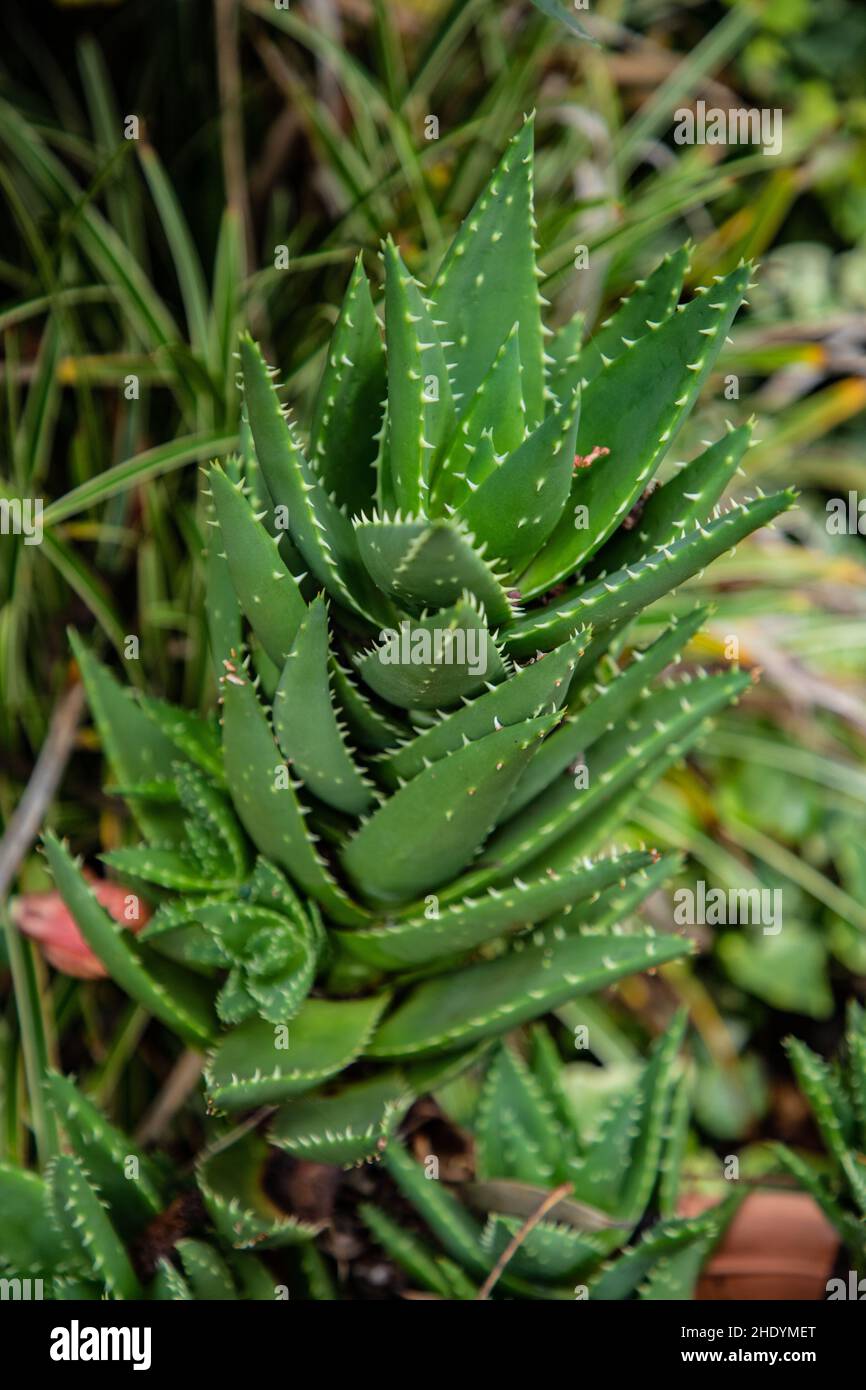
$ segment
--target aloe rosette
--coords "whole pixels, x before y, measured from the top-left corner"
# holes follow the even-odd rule
[[[680,303],[687,252],[669,255],[586,344],[576,320],[553,332],[544,326],[534,239],[531,121],[508,148],[426,293],[390,242],[383,248],[382,321],[360,260],[347,288],[306,432],[289,416],[259,347],[247,336],[239,344],[245,415],[240,455],[208,470],[208,622],[221,695],[218,720],[127,691],[76,637],[75,650],[118,793],[126,797],[145,840],[102,856],[111,869],[159,906],[135,941],[104,914],[63,844],[47,837],[50,866],[85,939],[120,986],[207,1056],[206,1094],[214,1112],[277,1106],[269,1135],[292,1154],[347,1164],[380,1152],[410,1099],[503,1034],[576,996],[686,954],[684,938],[624,924],[672,865],[652,852],[612,850],[613,838],[646,787],[683,756],[749,679],[734,668],[675,681],[668,674],[704,616],[695,610],[640,651],[627,638],[629,621],[791,504],[792,492],[717,506],[748,444],[748,429],[733,430],[646,498],[647,488],[706,380],[749,283],[745,265]]]
[[[866,1217],[866,1169],[861,1158],[866,1144],[866,1012],[856,1000],[849,1002],[843,1050],[836,1062],[828,1062],[799,1039],[787,1038],[786,1048],[800,1092],[808,1102],[825,1151],[820,1163],[780,1143],[773,1147],[784,1167],[816,1201],[846,1246],[858,1275],[866,1275],[866,1241],[863,1222]]]
[[[390,1175],[423,1222],[428,1235],[419,1234],[370,1202],[361,1211],[377,1241],[414,1286],[444,1298],[473,1299],[493,1287],[510,1297],[619,1301],[631,1298],[690,1300],[702,1267],[734,1212],[736,1197],[693,1219],[677,1217],[679,1181],[689,1122],[688,1077],[680,1055],[686,1020],[681,1014],[657,1041],[643,1069],[603,1112],[591,1137],[583,1136],[557,1047],[544,1025],[534,1025],[525,1054],[501,1042],[486,1062],[472,1127],[475,1144],[475,1176],[462,1191],[430,1178],[424,1166],[398,1145],[388,1147],[384,1160]]]

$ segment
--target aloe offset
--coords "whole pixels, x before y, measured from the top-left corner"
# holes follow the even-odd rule
[[[784,1166],[821,1207],[847,1249],[857,1274],[866,1276],[866,1245],[863,1223],[866,1212],[866,1173],[861,1158],[866,1142],[866,1012],[855,999],[849,1002],[843,1052],[837,1063],[829,1063],[796,1037],[787,1039],[786,1048],[800,1091],[808,1102],[825,1150],[825,1160],[820,1165],[780,1143],[773,1147]],[[829,1297],[850,1296],[831,1292],[828,1284]],[[838,1291],[839,1281],[832,1281]]]
[[[384,247],[384,337],[361,261],[354,267],[307,432],[289,418],[259,347],[247,336],[239,344],[245,415],[242,454],[208,470],[208,620],[221,697],[219,722],[128,691],[73,638],[104,750],[145,841],[102,856],[109,867],[160,905],[135,941],[101,909],[67,850],[50,835],[45,845],[58,885],[86,940],[119,985],[193,1046],[207,1049],[206,1096],[214,1112],[276,1104],[269,1138],[295,1155],[349,1164],[381,1153],[410,1100],[503,1034],[578,995],[687,954],[687,940],[621,925],[673,865],[650,851],[615,852],[610,844],[640,794],[703,735],[712,716],[744,691],[750,678],[735,670],[674,681],[665,675],[705,616],[697,609],[623,664],[610,659],[630,619],[792,504],[791,491],[717,509],[749,441],[749,429],[733,430],[644,501],[644,492],[707,378],[749,282],[743,265],[680,305],[687,253],[670,255],[586,345],[576,321],[552,334],[543,324],[534,241],[531,122],[526,122],[455,239],[428,294],[409,273],[392,243]]]
[[[441,1253],[371,1203],[362,1208],[365,1220],[381,1245],[415,1286],[447,1298],[477,1298],[496,1269],[496,1287],[511,1297],[602,1300],[691,1298],[701,1267],[727,1225],[738,1200],[727,1201],[695,1220],[676,1216],[681,1162],[689,1122],[688,1079],[678,1055],[686,1021],[681,1015],[659,1041],[640,1074],[607,1109],[590,1144],[582,1136],[565,1083],[565,1068],[544,1025],[533,1027],[526,1056],[501,1043],[487,1063],[472,1128],[475,1139],[476,1173],[467,1195],[486,1220],[473,1216],[442,1182],[429,1181],[424,1168],[397,1145],[387,1149],[384,1162],[392,1178],[436,1238]],[[563,1192],[544,1218],[525,1230],[526,1218],[540,1210],[547,1192]],[[628,1244],[639,1222],[644,1227],[640,1238]]]

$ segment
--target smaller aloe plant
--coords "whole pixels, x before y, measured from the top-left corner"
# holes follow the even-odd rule
[[[250,1250],[253,1245],[271,1248],[308,1242],[318,1229],[284,1216],[268,1199],[259,1181],[262,1169],[247,1145],[244,1155],[245,1188],[235,1184],[230,1149],[201,1163],[197,1183],[182,1180],[164,1159],[152,1159],[110,1123],[70,1078],[51,1073],[45,1079],[47,1098],[65,1135],[65,1151],[54,1155],[41,1175],[7,1161],[0,1162],[0,1269],[5,1279],[41,1281],[39,1296],[49,1299],[272,1300],[279,1296],[279,1280]]]
[[[860,1273],[866,1274],[866,1075],[866,1011],[854,999],[849,1003],[844,1052],[835,1063],[829,1063],[798,1039],[790,1037],[785,1045],[801,1092],[808,1101],[825,1147],[826,1162],[820,1165],[783,1145],[774,1146],[778,1157],[806,1191],[810,1193],[832,1223]]]
[[[681,1164],[688,1124],[687,1080],[678,1055],[686,1026],[681,1015],[658,1042],[639,1076],[607,1109],[591,1142],[583,1141],[562,1080],[562,1062],[545,1026],[534,1027],[528,1060],[507,1044],[500,1044],[488,1062],[473,1127],[476,1149],[476,1178],[463,1189],[472,1206],[488,1214],[484,1225],[458,1196],[397,1144],[389,1144],[384,1157],[386,1168],[441,1246],[437,1252],[376,1206],[366,1205],[363,1215],[378,1241],[416,1286],[445,1298],[476,1298],[502,1260],[494,1288],[505,1296],[550,1299],[689,1299],[706,1258],[722,1233],[733,1208],[729,1202],[694,1220],[675,1217]],[[525,1221],[562,1187],[563,1195],[535,1225]]]

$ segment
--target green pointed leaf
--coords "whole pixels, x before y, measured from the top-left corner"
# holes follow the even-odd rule
[[[575,631],[578,625],[592,625],[596,633],[607,625],[624,620],[675,589],[753,531],[768,523],[794,503],[797,494],[788,490],[742,504],[734,503],[728,511],[705,527],[698,526],[667,547],[663,547],[635,565],[588,585],[577,586],[561,598],[515,622],[505,640],[511,655],[519,659],[534,654],[539,650],[550,650]]]
[[[45,849],[56,885],[83,938],[117,984],[146,1009],[176,1031],[194,1047],[207,1043],[215,1032],[215,1022],[209,1002],[209,991],[204,981],[155,956],[118,925],[99,904],[67,850],[49,831],[45,836]]]
[[[577,439],[577,453],[585,457],[598,447],[610,451],[585,467],[576,470],[569,502],[554,534],[518,584],[527,596],[539,594],[583,565],[630,512],[691,409],[725,339],[749,282],[749,267],[743,266],[731,273],[723,282],[700,294],[616,357],[584,390]],[[576,522],[588,516],[589,526],[578,527]]]
[[[197,768],[187,764],[178,766],[175,779],[180,799],[187,814],[186,833],[198,861],[211,875],[211,886],[216,886],[220,878],[240,880],[249,872],[249,859],[246,842],[240,826],[226,797],[212,786]]]
[[[477,486],[486,477],[486,467],[477,457],[483,438],[487,438],[491,446],[488,456],[491,467],[496,467],[496,456],[505,457],[515,452],[524,440],[526,423],[523,396],[519,344],[519,325],[515,322],[504,339],[488,372],[471,397],[436,465],[431,509],[437,513],[459,506],[468,494],[471,482]]]
[[[130,691],[122,686],[105,666],[90,653],[76,632],[70,631],[69,638],[85,687],[89,708],[96,723],[103,749],[117,782],[127,785],[161,780],[171,782],[177,753],[174,743],[166,737],[137,705]],[[133,806],[136,819],[144,834],[158,838],[179,834],[182,828],[182,820],[175,809],[161,809],[142,801]]]
[[[408,1154],[400,1143],[391,1143],[385,1151],[384,1160],[385,1166],[405,1197],[409,1200],[448,1253],[473,1273],[483,1277],[488,1271],[489,1262],[481,1244],[481,1228],[457,1198],[441,1181],[428,1179],[424,1167]]]
[[[652,493],[631,530],[621,527],[595,557],[587,571],[588,576],[614,571],[643,557],[660,546],[670,545],[689,529],[708,519],[737,469],[750,440],[752,427],[749,423],[729,433],[679,470],[665,485]]]
[[[411,1092],[404,1077],[395,1071],[384,1071],[364,1080],[352,1083],[332,1094],[311,1094],[289,1103],[278,1110],[269,1127],[269,1141],[298,1158],[313,1162],[347,1166],[378,1156],[411,1100]]]
[[[203,551],[205,582],[205,612],[210,656],[213,669],[218,679],[223,669],[223,663],[239,650],[243,639],[243,620],[240,606],[228,567],[228,561],[221,545],[216,542],[219,526],[212,496],[208,496],[209,489],[204,488],[202,498],[204,518],[210,542]],[[235,457],[227,459],[226,466],[227,475],[234,481],[241,477],[240,461]]]
[[[347,925],[363,925],[367,914],[353,905],[317,851],[294,785],[279,771],[286,772],[268,720],[249,679],[237,671],[227,673],[223,681],[223,725],[225,768],[230,793],[241,822],[261,853],[288,873],[306,891],[319,901],[337,922]]]
[[[453,1295],[451,1286],[437,1259],[425,1244],[410,1231],[390,1218],[386,1213],[371,1203],[362,1203],[359,1209],[362,1218],[385,1253],[408,1275],[411,1285],[431,1292],[445,1299],[450,1299]]]
[[[75,1155],[64,1154],[53,1159],[48,1170],[51,1209],[54,1221],[68,1247],[86,1270],[97,1278],[109,1296],[118,1299],[134,1299],[142,1297],[139,1282],[100,1196],[90,1181],[82,1163]]]
[[[659,1261],[691,1246],[711,1233],[716,1237],[725,1220],[726,1212],[716,1208],[697,1218],[659,1222],[646,1231],[639,1241],[589,1280],[588,1291],[590,1301],[620,1301],[630,1297],[642,1281]]]
[[[274,502],[287,509],[290,535],[316,579],[346,607],[377,624],[388,620],[388,608],[371,585],[359,557],[352,525],[336,503],[332,502],[318,476],[305,457],[283,412],[260,350],[249,337],[241,337],[240,350],[246,402],[257,455]]]
[[[206,773],[213,780],[220,784],[224,781],[219,735],[216,723],[212,718],[205,718],[197,713],[153,696],[139,694],[135,697],[142,710],[156,727],[171,741],[181,756]]]
[[[701,1271],[718,1239],[719,1231],[711,1225],[704,1234],[694,1237],[692,1241],[677,1251],[660,1257],[653,1266],[638,1293],[639,1300],[692,1301]]]
[[[309,998],[298,1015],[288,1024],[287,1037],[277,1027],[258,1018],[244,1023],[225,1036],[208,1062],[206,1077],[209,1100],[216,1109],[231,1111],[265,1103],[278,1102],[313,1089],[331,1076],[341,1072],[364,1050],[387,999],[381,994],[372,998],[340,1002]]]
[[[544,1024],[532,1025],[531,1034],[530,1067],[537,1082],[551,1107],[562,1136],[562,1151],[565,1156],[576,1156],[578,1149],[576,1113],[563,1084],[563,1067],[561,1057],[548,1029]]]
[[[382,403],[386,389],[385,357],[367,278],[360,255],[355,264],[329,348],[326,364],[315,401],[310,439],[311,457],[325,489],[350,516],[372,506],[375,496],[375,476],[376,438],[382,423]]]
[[[863,1238],[862,1221],[844,1209],[825,1181],[808,1161],[782,1144],[773,1144],[773,1150],[786,1169],[794,1176],[799,1184],[815,1201],[836,1230],[849,1251],[857,1261],[862,1262]]]
[[[519,323],[519,345],[528,428],[536,427],[544,417],[544,349],[535,260],[533,194],[533,124],[530,118],[510,143],[503,157],[461,227],[442,264],[430,294],[435,306],[434,319],[445,321],[442,336],[450,342],[449,361],[453,358],[452,385],[457,402],[468,402],[480,384],[514,321]]]
[[[264,1141],[253,1131],[226,1148],[205,1157],[195,1172],[199,1188],[211,1219],[222,1238],[234,1249],[272,1249],[302,1244],[314,1237],[322,1227],[299,1220],[278,1208],[266,1191],[264,1180],[268,1149]]]
[[[509,678],[403,743],[396,751],[388,753],[376,761],[376,770],[381,780],[392,786],[418,775],[426,765],[460,748],[466,739],[475,740],[500,725],[513,725],[560,708],[568,691],[571,678],[584,651],[587,635],[581,633],[541,660],[530,662]],[[534,757],[541,756],[541,747]],[[528,774],[524,772],[520,785]]]
[[[679,653],[702,624],[707,614],[707,608],[698,608],[673,624],[650,647],[634,652],[630,664],[604,687],[592,687],[582,705],[568,712],[561,725],[544,744],[510,797],[502,819],[513,816],[587,753],[602,735],[623,720],[656,678],[673,662],[679,659]]]
[[[581,347],[585,326],[584,313],[578,312],[557,330],[547,344],[545,363],[546,392],[560,407],[573,398],[581,383]]]
[[[76,1154],[82,1161],[111,1208],[114,1221],[122,1235],[129,1236],[151,1221],[164,1207],[164,1198],[156,1169],[128,1136],[117,1130],[68,1077],[50,1071],[45,1077],[45,1086],[60,1123],[65,1131]]]
[[[454,411],[445,354],[428,307],[416,282],[408,273],[390,237],[384,247],[385,277],[385,323],[387,343],[388,399],[388,464],[391,486],[397,509],[410,516],[426,509],[435,453],[452,428]]]
[[[513,1258],[509,1262],[509,1268],[516,1276],[533,1281],[554,1282],[576,1277],[595,1264],[606,1252],[606,1245],[590,1234],[582,1234],[568,1227],[541,1221],[525,1236]],[[496,1214],[490,1217],[482,1239],[493,1265],[498,1260],[518,1232],[525,1224],[525,1219]]]
[[[514,615],[514,608],[503,581],[477,548],[468,533],[457,523],[439,519],[431,523],[417,522],[395,523],[384,521],[362,523],[357,530],[358,543],[367,569],[379,587],[407,610],[418,613],[426,609],[442,608],[457,602],[464,593],[472,593],[492,626],[509,623]]]
[[[372,752],[382,752],[394,746],[404,733],[403,726],[376,706],[352,679],[349,673],[336,658],[332,658],[330,667],[334,692],[343,717],[351,735],[360,748]]]
[[[501,1044],[487,1071],[475,1118],[476,1156],[476,1174],[479,1179],[514,1178],[520,1181],[550,1186],[562,1180],[559,1176],[563,1142],[553,1110],[525,1063],[507,1045]]]
[[[455,605],[425,618],[402,620],[398,628],[385,628],[379,635],[379,643],[356,659],[356,667],[364,683],[381,698],[405,709],[444,709],[481,692],[487,686],[503,678],[507,671],[495,641],[488,629],[483,615],[467,597]]]
[[[352,881],[368,899],[382,902],[408,900],[447,881],[467,865],[490,831],[498,809],[532,755],[535,741],[551,728],[557,716],[545,716],[516,726],[500,728],[444,757],[418,775],[381,805],[346,843],[340,853],[341,862]]]
[[[597,814],[612,796],[634,784],[637,774],[673,748],[681,751],[696,736],[704,721],[740,695],[750,684],[750,676],[736,671],[655,690],[636,706],[628,725],[605,735],[595,746],[587,765],[588,778],[562,777],[496,832],[485,850],[481,866],[489,866],[488,880],[500,880],[505,874],[514,874],[541,857],[540,870],[551,865],[551,852],[558,841]],[[570,858],[577,852],[569,842]]]
[[[659,1208],[663,1217],[674,1217],[677,1213],[684,1162],[687,1148],[690,1114],[689,1089],[689,1076],[684,1073],[676,1085],[671,1103],[660,1166],[659,1191]]]
[[[220,1255],[203,1241],[186,1237],[176,1242],[175,1249],[179,1256],[194,1299],[201,1301],[212,1301],[235,1300],[237,1295],[230,1270]]]
[[[821,1057],[795,1038],[787,1038],[785,1046],[799,1086],[809,1103],[830,1155],[850,1186],[852,1195],[861,1213],[866,1214],[866,1171],[859,1165],[845,1133],[845,1118],[834,1101],[832,1073]]]
[[[431,1055],[501,1033],[555,1008],[578,994],[605,987],[620,978],[689,954],[692,945],[681,938],[640,935],[566,935],[560,932],[540,933],[540,944],[522,945],[501,958],[438,977],[416,986],[379,1028],[367,1052],[382,1059]]]
[[[244,496],[241,485],[231,482],[217,464],[209,472],[209,483],[220,528],[213,540],[224,552],[234,588],[245,615],[258,639],[270,657],[278,666],[282,666],[305,614],[306,607],[295,579],[283,561],[278,541],[271,536]]]
[[[474,948],[501,935],[533,925],[557,913],[570,913],[578,902],[582,902],[652,862],[650,854],[635,853],[589,865],[582,862],[561,873],[553,873],[528,883],[518,879],[511,885],[437,909],[434,916],[425,911],[401,921],[372,928],[338,933],[336,938],[357,958],[387,970],[416,966]]]
[[[155,844],[121,848],[100,855],[101,860],[120,875],[141,880],[158,886],[183,892],[204,892],[209,889],[230,887],[238,881],[234,870],[227,870],[219,875],[205,869],[189,850],[179,850],[173,847]]]
[[[157,1263],[157,1270],[150,1288],[150,1297],[156,1301],[193,1301],[193,1295],[192,1290],[187,1282],[166,1257],[161,1257]]]
[[[652,1056],[633,1083],[616,1098],[583,1157],[571,1162],[569,1175],[577,1198],[605,1211],[632,1226],[640,1220],[656,1183],[671,1100],[677,1079],[676,1058],[684,1034],[685,1018],[681,1016],[657,1043]]]
[[[855,1113],[859,1134],[859,1144],[862,1149],[866,1148],[866,1012],[853,1000],[849,1000],[847,1016],[846,1042],[848,1057],[848,1082]]]
[[[358,815],[368,809],[373,799],[372,787],[355,764],[337,719],[332,702],[329,678],[329,644],[327,614],[324,599],[319,596],[307,610],[286,660],[274,699],[274,729],[283,755],[310,791],[328,804],[349,814]]]
[[[542,546],[559,522],[572,487],[573,465],[581,397],[575,395],[569,402],[546,418],[518,449],[492,472],[460,507],[457,515],[488,553],[508,564],[511,574],[517,574]]]
[[[637,339],[657,329],[676,310],[689,262],[689,247],[684,246],[666,256],[645,280],[637,283],[631,295],[622,300],[615,312],[595,331],[579,355],[579,376],[588,384],[602,372],[607,363],[622,355]]]
[[[68,1266],[70,1257],[59,1232],[48,1221],[48,1193],[45,1181],[38,1175],[0,1158],[0,1268],[19,1277],[48,1277]]]

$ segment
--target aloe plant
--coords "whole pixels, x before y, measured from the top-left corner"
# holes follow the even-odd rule
[[[472,1127],[476,1153],[475,1179],[456,1192],[441,1181],[429,1161],[422,1166],[399,1145],[388,1146],[384,1165],[445,1253],[440,1253],[377,1205],[367,1204],[362,1212],[375,1238],[416,1287],[446,1298],[476,1298],[494,1288],[509,1297],[604,1300],[690,1298],[704,1261],[725,1228],[734,1206],[728,1202],[695,1220],[676,1217],[681,1156],[689,1121],[686,1077],[678,1057],[686,1020],[681,1015],[663,1036],[635,1081],[615,1099],[597,1123],[590,1143],[582,1136],[555,1043],[542,1024],[533,1028],[527,1057],[503,1042],[489,1058]],[[547,1198],[547,1214],[533,1224],[531,1219]],[[641,1235],[628,1244],[639,1223]]]
[[[837,1231],[860,1275],[866,1274],[866,1244],[863,1223],[866,1212],[866,1167],[862,1158],[866,1145],[866,1011],[853,999],[849,1004],[843,1056],[830,1064],[801,1041],[791,1036],[785,1044],[800,1091],[808,1102],[826,1151],[824,1163],[817,1163],[782,1144],[774,1145],[777,1156],[800,1185],[813,1197]]]
[[[380,1154],[410,1100],[504,1034],[577,996],[688,954],[688,940],[623,926],[632,910],[673,868],[653,850],[617,851],[611,840],[644,790],[687,751],[749,680],[735,669],[676,682],[665,676],[704,617],[695,609],[642,651],[629,645],[628,621],[792,503],[792,492],[716,507],[748,441],[735,430],[645,499],[644,493],[708,375],[750,279],[744,265],[679,305],[687,253],[669,256],[586,345],[575,322],[552,333],[544,326],[535,260],[531,121],[513,140],[425,293],[390,242],[384,247],[384,343],[364,267],[355,265],[305,437],[283,406],[261,351],[248,336],[239,345],[245,411],[241,455],[209,469],[208,621],[221,698],[218,721],[127,690],[74,635],[74,649],[113,776],[145,839],[103,855],[108,868],[159,905],[137,940],[107,917],[65,846],[49,833],[45,848],[58,886],[87,942],[118,985],[194,1047],[207,1051],[206,1098],[215,1113],[274,1106],[269,1139],[296,1156],[346,1165]]]

